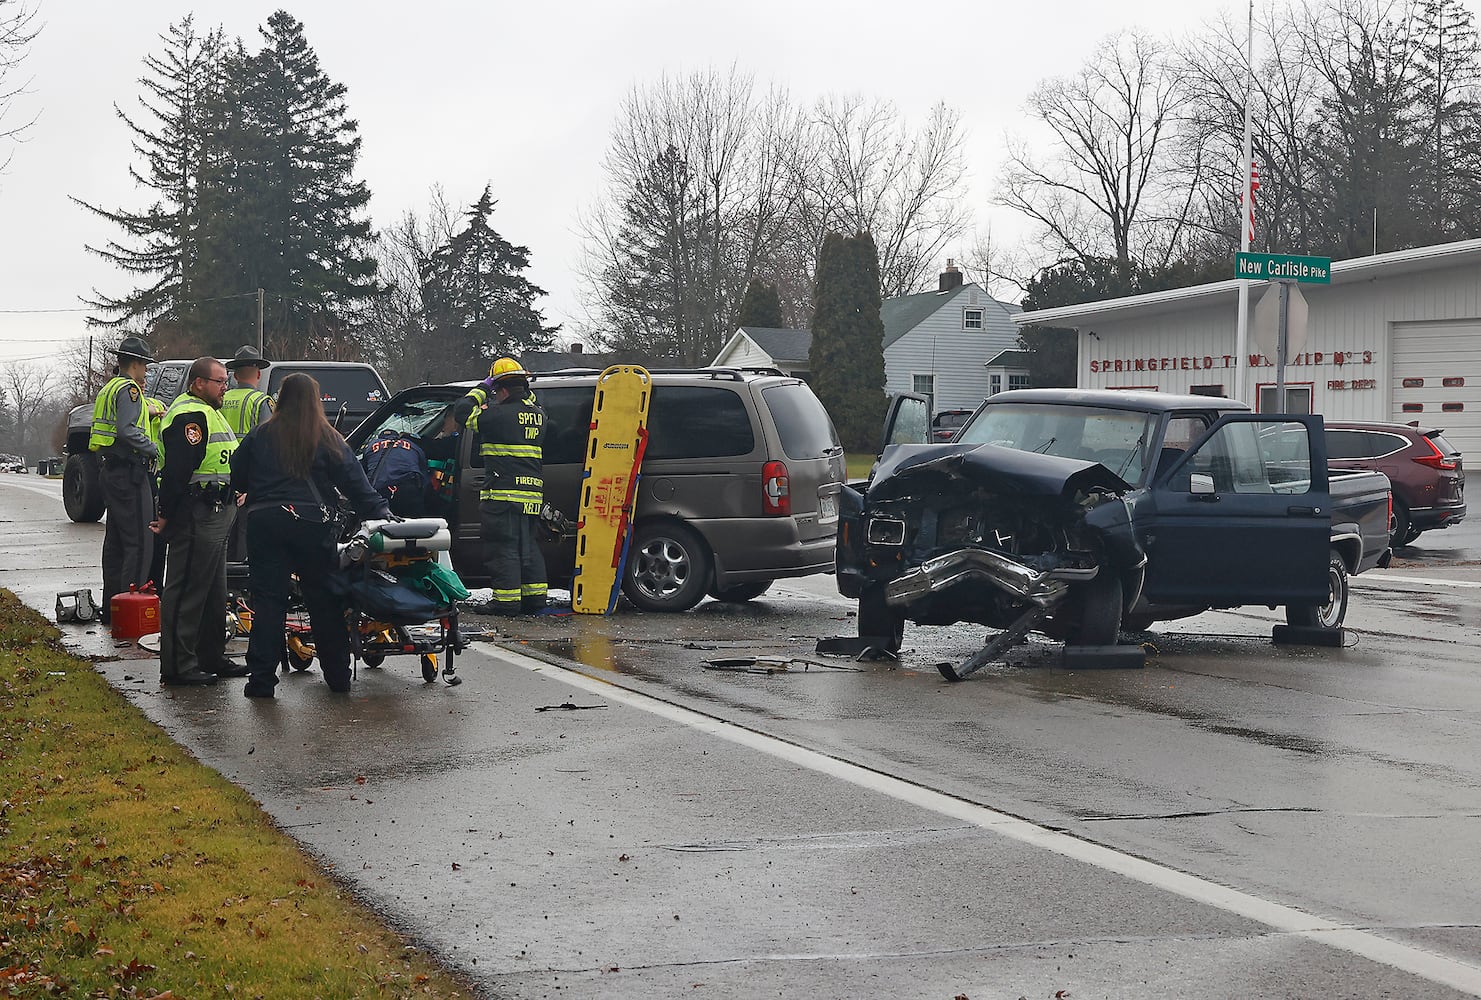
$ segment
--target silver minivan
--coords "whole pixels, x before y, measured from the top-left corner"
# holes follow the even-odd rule
[[[653,370],[647,446],[636,500],[633,535],[622,584],[626,597],[642,611],[684,611],[710,596],[723,601],[746,601],[763,594],[775,579],[833,572],[839,489],[845,477],[844,451],[825,409],[805,382],[772,370],[715,369]],[[439,513],[454,523],[453,563],[463,580],[476,587],[487,578],[477,507],[484,474],[468,440],[432,442],[448,406],[475,384],[422,385],[397,394],[349,435],[356,449],[385,428],[421,436],[442,480],[450,484]],[[544,468],[546,502],[575,520],[598,371],[582,370],[536,375],[531,385],[546,412]],[[551,585],[567,586],[574,570],[574,539],[542,541]]]

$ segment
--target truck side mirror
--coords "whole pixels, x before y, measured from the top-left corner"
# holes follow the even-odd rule
[[[1199,473],[1193,473],[1190,478],[1190,493],[1195,496],[1210,495],[1215,494],[1214,481],[1211,475]]]

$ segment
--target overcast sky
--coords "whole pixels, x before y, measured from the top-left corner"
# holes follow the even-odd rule
[[[408,209],[425,210],[431,186],[440,183],[455,204],[474,201],[488,182],[499,203],[491,222],[507,239],[531,248],[531,278],[549,293],[539,304],[548,320],[569,324],[581,318],[576,215],[600,194],[602,157],[616,106],[631,88],[663,75],[735,64],[764,86],[775,81],[803,103],[827,93],[857,92],[892,100],[913,124],[938,100],[961,110],[969,150],[971,208],[998,244],[1021,236],[1022,224],[1009,212],[989,206],[1007,132],[1027,132],[1024,99],[1041,78],[1075,70],[1105,35],[1130,26],[1178,37],[1232,8],[1226,0],[1064,0],[992,5],[800,0],[521,3],[438,0],[297,0],[284,8],[299,19],[329,78],[347,85],[349,113],[359,121],[363,143],[358,175],[372,190],[371,217],[377,228],[391,224]],[[9,118],[39,117],[0,178],[0,362],[52,356],[71,338],[87,336],[83,312],[30,312],[78,308],[78,297],[96,288],[117,296],[132,287],[128,276],[83,250],[119,235],[115,228],[72,204],[70,195],[107,207],[143,208],[148,202],[126,173],[134,155],[112,104],[136,111],[145,55],[161,51],[166,26],[193,10],[198,30],[219,24],[257,49],[257,29],[278,6],[271,3],[98,2],[34,0],[44,27],[19,75],[31,82]]]

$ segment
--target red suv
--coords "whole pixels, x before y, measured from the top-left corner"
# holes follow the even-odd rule
[[[1371,469],[1385,473],[1392,483],[1393,517],[1391,544],[1394,548],[1413,542],[1423,531],[1446,527],[1465,518],[1463,455],[1445,439],[1440,429],[1423,429],[1416,424],[1327,422],[1326,438],[1330,469]]]

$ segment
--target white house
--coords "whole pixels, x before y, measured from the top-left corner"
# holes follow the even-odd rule
[[[741,327],[722,348],[711,365],[718,367],[772,367],[804,379],[808,378],[808,359],[811,341],[811,331],[779,328]]]
[[[987,365],[991,361],[1000,380],[999,389],[1009,388],[1009,380],[1026,378],[1027,369],[1012,363],[1021,360],[1004,354],[1018,349],[1018,333],[1012,319],[1020,307],[996,301],[976,283],[964,283],[960,272],[950,259],[938,279],[938,290],[884,300],[881,310],[887,391],[914,392],[931,398],[932,410],[972,408],[994,390]],[[745,367],[769,366],[806,378],[811,331],[742,327],[732,336],[711,364],[718,366]]]
[[[1412,422],[1438,428],[1473,461],[1481,460],[1481,238],[1331,263],[1329,284],[1298,284],[1309,310],[1305,342],[1288,357],[1286,409],[1321,413],[1329,419]],[[1078,386],[1089,388],[1134,388],[1234,396],[1268,412],[1276,408],[1274,354],[1251,333],[1242,365],[1236,345],[1238,280],[1017,314],[1014,323],[1076,328],[1078,332]],[[1257,280],[1250,289],[1251,314],[1271,284]]]

